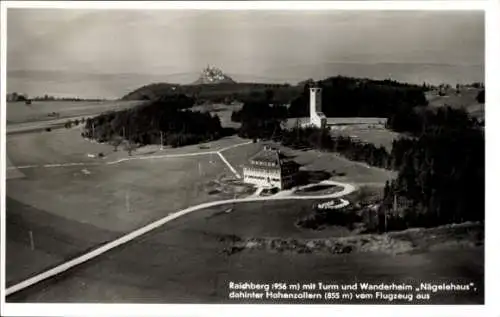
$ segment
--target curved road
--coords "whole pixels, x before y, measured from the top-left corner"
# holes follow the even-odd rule
[[[342,191],[333,193],[328,195],[308,196],[293,195],[293,191],[287,191],[278,196],[257,197],[253,196],[244,198],[224,200],[205,203],[190,207],[171,214],[167,216],[127,234],[96,249],[55,267],[49,270],[10,287],[6,289],[5,296],[8,296],[68,270],[76,266],[86,262],[102,254],[141,236],[171,221],[189,213],[202,209],[230,204],[271,200],[301,200],[339,198],[349,194],[356,190],[354,185],[332,181],[325,181],[322,183],[336,186],[343,187]],[[153,159],[214,154],[218,154],[223,161],[238,178],[241,178],[236,169],[223,157],[222,152],[228,149],[248,144],[253,142],[246,142],[227,147],[216,151],[189,153],[185,154],[163,155],[126,158],[103,164],[116,164],[137,159]],[[81,165],[95,165],[91,163],[68,163],[66,164],[54,164],[39,166],[11,167],[7,169],[25,168],[46,167],[59,167]],[[346,200],[341,200],[339,206],[346,206],[350,203]]]

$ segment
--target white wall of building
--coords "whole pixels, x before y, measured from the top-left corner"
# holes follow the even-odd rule
[[[310,107],[311,113],[322,112],[322,89],[320,88],[310,88]]]
[[[326,126],[326,117],[322,113],[322,92],[321,88],[310,88],[310,125],[318,127],[322,127]]]
[[[262,187],[276,187],[282,190],[282,184],[281,173],[278,169],[274,170],[268,170],[257,168],[245,167],[243,171],[244,182],[256,185]]]

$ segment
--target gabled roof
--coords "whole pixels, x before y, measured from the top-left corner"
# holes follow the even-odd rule
[[[293,162],[287,158],[287,156],[282,153],[277,149],[267,146],[265,146],[262,150],[250,158],[249,163],[250,166],[254,167],[259,166],[257,167],[270,168],[279,168],[283,165],[287,165]],[[259,165],[259,162],[265,163],[270,163],[273,165]]]
[[[256,154],[250,158],[250,162],[255,161],[263,162],[274,163],[278,166],[283,155],[277,150],[267,146],[266,145],[263,149]]]

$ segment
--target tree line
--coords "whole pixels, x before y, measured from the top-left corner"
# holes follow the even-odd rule
[[[457,223],[465,221],[484,221],[485,174],[484,163],[485,158],[484,153],[484,132],[478,128],[466,127],[456,127],[431,130],[427,130],[416,139],[404,139],[396,141],[391,154],[394,166],[398,169],[398,178],[393,181],[386,183],[382,210],[385,217],[383,227],[387,230],[405,228],[412,226],[432,226],[449,223]]]
[[[239,111],[232,111],[231,120],[235,122],[240,122],[241,126],[238,131],[238,135],[241,137],[255,139],[264,139],[277,137],[282,131],[282,125],[285,121],[288,115],[287,109],[283,106],[270,104],[273,97],[272,93],[268,92],[262,100],[254,99],[256,100],[247,101]]]
[[[443,130],[466,129],[478,127],[479,123],[476,118],[471,118],[465,110],[461,109],[454,109],[448,106],[432,109],[414,109],[411,111],[398,111],[391,115],[387,118],[386,127],[397,132],[408,132],[417,136],[433,130]]]
[[[331,77],[314,84],[310,82],[305,82],[301,95],[292,101],[289,108],[289,117],[305,117],[309,116],[309,88],[313,85],[317,86],[322,89],[322,112],[328,117],[387,117],[396,111],[407,111],[418,106],[426,106],[428,103],[425,96],[425,88],[421,86],[402,83],[390,80],[374,80],[353,78],[340,76]]]
[[[49,95],[46,95],[42,96],[37,96],[30,98],[33,101],[89,101],[93,102],[102,101],[106,101],[106,99],[100,98],[90,98],[70,97],[58,97]]]
[[[171,96],[165,96],[154,101],[125,110],[106,112],[96,117],[87,119],[82,137],[95,139],[100,142],[109,142],[113,144],[121,142],[128,142],[140,145],[157,144],[169,145],[175,147],[198,143],[216,139],[224,135],[226,131],[221,126],[219,117],[206,112],[197,112],[187,109],[193,106],[194,100],[183,95],[175,95]]]

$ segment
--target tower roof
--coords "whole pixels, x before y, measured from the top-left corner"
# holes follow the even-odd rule
[[[308,85],[310,89],[313,88],[321,88],[319,84],[319,82],[315,81],[310,81],[308,84]]]

